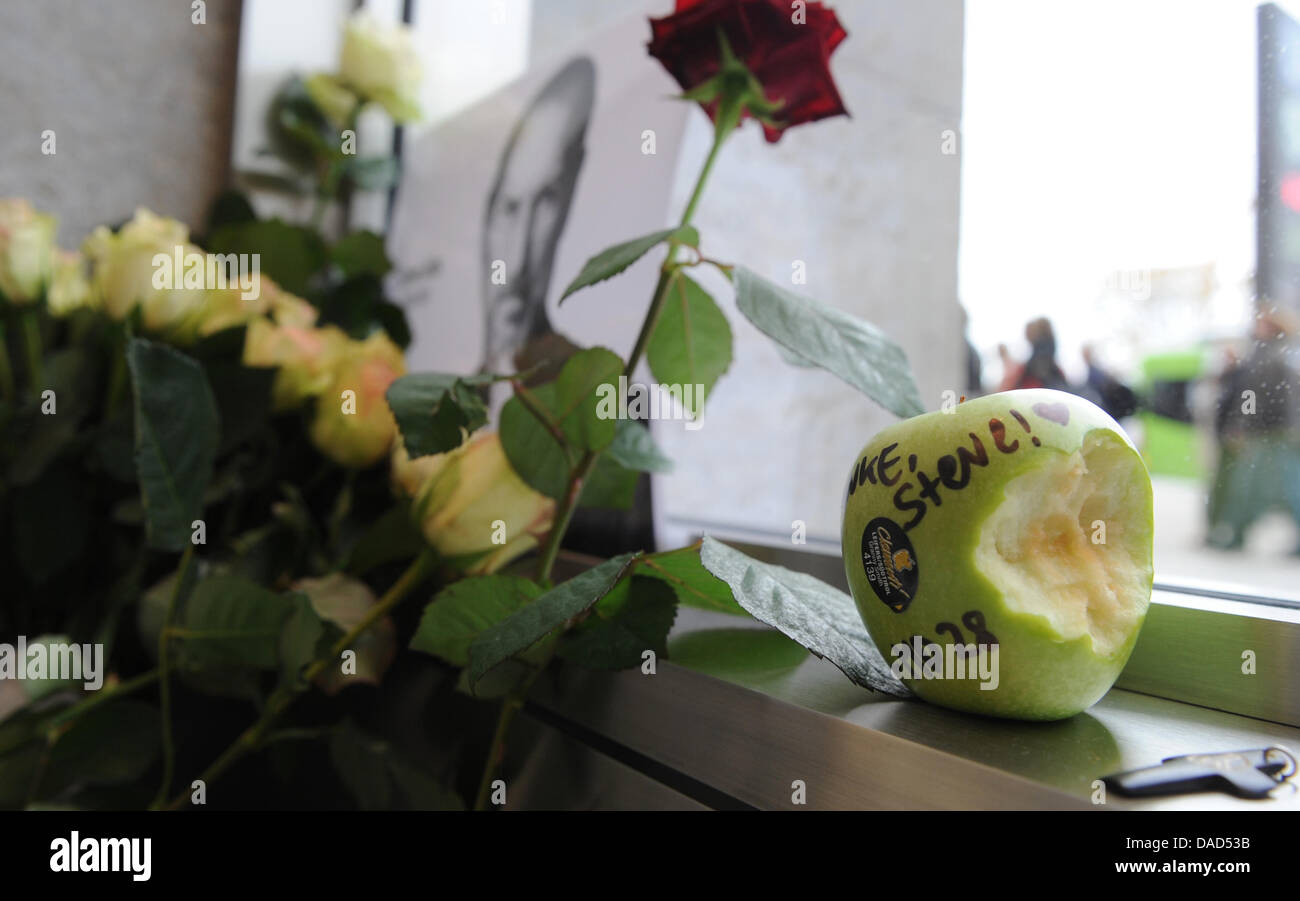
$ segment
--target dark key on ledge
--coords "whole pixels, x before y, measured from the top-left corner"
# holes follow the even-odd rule
[[[1261,749],[1188,755],[1166,758],[1158,765],[1110,775],[1103,779],[1112,790],[1122,795],[1140,797],[1208,791],[1225,791],[1243,798],[1264,799],[1296,773],[1296,759],[1284,749],[1272,747]]]

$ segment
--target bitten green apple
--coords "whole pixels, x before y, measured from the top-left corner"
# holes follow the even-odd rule
[[[1097,406],[1072,394],[1032,388],[986,396],[901,422],[873,437],[854,462],[844,509],[842,539],[848,582],[865,625],[886,660],[921,698],[947,707],[1008,718],[1049,721],[1069,717],[1096,703],[1114,683],[1133,649],[1149,603],[1152,581],[1153,506],[1150,478],[1142,459],[1119,425]]]

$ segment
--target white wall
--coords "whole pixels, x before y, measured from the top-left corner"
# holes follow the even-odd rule
[[[942,132],[959,128],[961,112],[962,4],[957,0],[924,0],[903,4],[875,0],[834,5],[849,35],[832,58],[832,69],[851,115],[790,130],[778,145],[767,145],[752,124],[726,146],[696,220],[709,256],[744,263],[766,277],[789,284],[795,259],[806,263],[807,283],[794,290],[871,320],[899,341],[908,353],[926,406],[938,408],[943,390],[964,391],[964,350],[956,288],[959,157],[941,153]],[[653,484],[660,544],[680,543],[706,527],[713,534],[787,545],[795,519],[806,523],[809,547],[837,554],[846,473],[863,443],[896,419],[827,373],[787,366],[771,343],[737,313],[729,289],[719,277],[706,283],[729,315],[736,337],[736,359],[710,399],[702,429],[687,433],[679,423],[661,423],[655,434],[679,468]],[[703,114],[692,116],[674,210],[681,210],[710,137]]]
[[[205,25],[192,23],[190,2],[158,3],[154,0],[117,0],[107,3],[73,0],[3,0],[0,13],[0,197],[23,196],[61,218],[60,241],[67,248],[77,247],[93,227],[126,219],[140,205],[198,226],[212,197],[225,185],[229,170],[230,135],[240,3],[236,0],[208,0]],[[42,131],[55,131],[55,155],[42,154]]]

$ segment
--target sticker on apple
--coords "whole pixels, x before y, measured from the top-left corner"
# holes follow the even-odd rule
[[[900,613],[908,607],[916,593],[919,576],[918,562],[912,545],[900,526],[889,518],[879,517],[869,522],[862,535],[862,557],[865,574],[877,597],[894,612]]]

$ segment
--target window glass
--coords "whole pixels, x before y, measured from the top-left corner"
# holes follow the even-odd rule
[[[1298,6],[1238,2],[1098,2],[1082,6],[1025,0],[971,0],[966,4],[959,288],[987,390],[1031,384],[1063,385],[1092,397],[1118,417],[1146,455],[1156,493],[1156,581],[1226,586],[1272,596],[1300,598],[1300,410],[1295,348],[1300,309],[1300,31]]]

